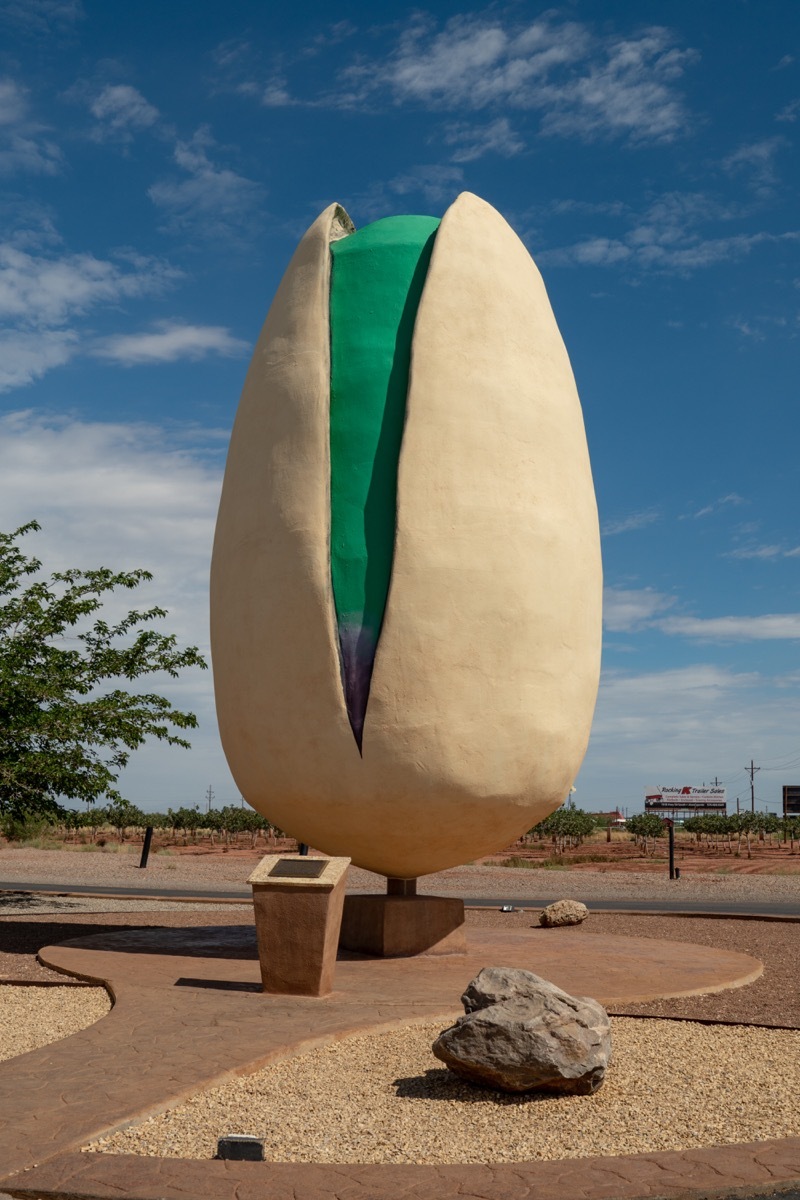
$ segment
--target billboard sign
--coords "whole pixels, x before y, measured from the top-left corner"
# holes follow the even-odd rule
[[[796,785],[784,785],[782,790],[783,792],[783,816],[800,816],[800,786]]]
[[[693,814],[713,813],[721,815],[727,815],[726,791],[724,787],[716,786],[686,786],[674,787],[660,786],[647,789],[645,793],[645,812],[666,814],[678,812]]]

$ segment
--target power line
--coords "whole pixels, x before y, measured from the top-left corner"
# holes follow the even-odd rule
[[[800,764],[800,756],[774,767],[765,767],[764,770],[772,772],[776,771],[780,771],[782,772],[796,765]]]

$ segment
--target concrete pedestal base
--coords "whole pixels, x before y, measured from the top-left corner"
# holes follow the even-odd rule
[[[259,961],[263,987],[266,993],[324,997],[333,990],[333,980],[349,859],[313,859],[301,856],[267,856],[249,879],[252,887]]]
[[[378,957],[390,958],[423,955],[466,954],[464,926],[464,905],[461,899],[429,896],[403,895],[350,895],[345,897],[341,927],[340,946],[344,949]]]

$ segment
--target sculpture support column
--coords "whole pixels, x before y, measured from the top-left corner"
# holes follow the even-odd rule
[[[345,896],[340,943],[344,949],[378,957],[401,957],[421,955],[466,954],[463,900],[449,897],[423,896],[395,891],[385,895],[351,895]],[[388,884],[417,882],[390,879]]]

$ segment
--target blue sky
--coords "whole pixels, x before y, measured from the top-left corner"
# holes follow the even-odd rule
[[[797,144],[800,127],[800,8],[794,0],[641,3],[580,0],[549,9],[532,4],[339,5],[82,0],[0,0],[0,496],[5,530],[36,516],[45,528],[30,545],[49,566],[147,566],[157,575],[149,597],[170,608],[169,627],[187,640],[207,646],[207,569],[225,449],[249,355],[277,283],[303,230],[330,201],[343,202],[357,226],[398,211],[440,215],[460,190],[473,190],[505,214],[540,266],[575,369],[584,408],[603,530],[606,592],[604,671],[594,730],[575,796],[582,806],[640,808],[645,787],[724,780],[732,797],[750,795],[744,765],[755,759],[758,803],[777,808],[781,784],[800,780],[800,529],[797,522],[798,338],[800,331],[800,229]],[[218,744],[209,674],[193,673],[167,690],[202,720],[191,753],[154,747],[139,753],[121,781],[131,800],[151,809],[202,801],[209,784],[219,804],[238,798]]]

